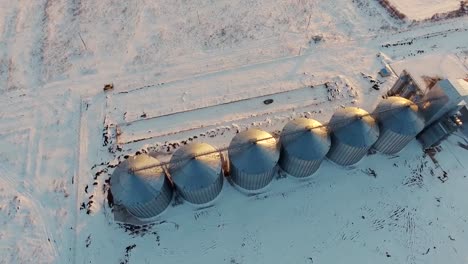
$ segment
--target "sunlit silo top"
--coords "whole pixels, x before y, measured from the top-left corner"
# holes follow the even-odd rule
[[[381,129],[388,129],[398,134],[415,136],[417,134],[423,129],[425,125],[424,118],[418,109],[418,106],[407,99],[397,96],[393,96],[383,100],[382,100],[374,111],[373,114],[376,118],[381,126]]]
[[[365,110],[355,107],[345,107],[337,110],[330,120],[329,127],[330,127],[334,137],[341,143],[354,147],[369,147],[373,145],[378,138],[379,134],[379,129],[377,124],[373,117]]]
[[[161,163],[156,159],[146,154],[142,154],[137,156],[132,156],[118,165],[114,171],[110,180],[113,197],[116,204],[120,204],[127,208],[129,212],[138,217],[146,218],[155,216],[163,211],[168,205],[172,197],[172,190],[169,182],[161,166],[156,166]]]
[[[288,122],[282,131],[280,138],[281,146],[288,154],[293,156],[302,160],[318,160],[323,158],[329,150],[330,146],[330,139],[327,132],[327,128],[317,121],[312,119],[303,118],[299,118]]]
[[[184,198],[191,203],[200,204],[206,203],[217,197],[221,190],[223,182],[221,159],[220,154],[215,148],[208,144],[204,143],[191,143],[180,148],[175,152],[171,159],[171,163],[169,169],[170,174],[176,187]]]
[[[331,141],[326,127],[317,121],[305,118],[299,118],[289,122],[283,129],[280,138],[281,147],[280,152],[280,158],[278,163],[281,169],[290,175],[296,177],[309,177],[317,171],[323,159],[330,149]]]
[[[385,154],[395,154],[400,151],[420,132],[424,129],[425,123],[424,117],[419,111],[418,106],[411,101],[401,97],[389,97],[381,101],[373,113],[378,122],[380,130],[380,137],[373,147],[377,150]]]
[[[279,158],[279,152],[277,148],[277,143],[276,139],[272,137],[272,135],[264,131],[256,129],[250,129],[236,135],[231,142],[228,153],[231,164],[239,171],[250,174],[260,174],[270,170],[276,165]]]

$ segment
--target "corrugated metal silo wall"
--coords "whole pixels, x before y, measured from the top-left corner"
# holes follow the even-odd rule
[[[205,188],[198,190],[188,190],[178,189],[178,191],[184,199],[191,203],[196,204],[202,204],[207,203],[213,200],[218,196],[222,189],[223,185],[223,177],[222,172],[220,172],[217,179],[209,186]]]
[[[330,160],[340,165],[346,166],[354,164],[358,162],[368,153],[369,147],[363,147],[359,148],[357,147],[353,147],[335,140],[332,140],[332,144],[330,150],[327,155]]]
[[[319,167],[322,161],[323,160],[304,160],[296,158],[289,154],[282,148],[279,161],[279,166],[285,171],[289,174],[296,177],[307,177],[312,175]]]
[[[234,183],[243,188],[247,190],[256,190],[261,189],[269,184],[272,180],[274,176],[277,171],[277,167],[275,166],[269,170],[259,174],[250,174],[243,172],[235,167],[235,165],[231,163],[230,165],[231,173],[231,177]]]
[[[388,129],[386,129],[379,137],[379,138],[373,146],[375,149],[385,154],[393,154],[397,153],[403,149],[415,136],[416,135],[404,135],[396,133]]]
[[[139,218],[149,218],[154,217],[158,215],[164,211],[168,206],[172,200],[173,192],[172,188],[168,180],[166,178],[162,188],[160,194],[148,203],[141,205],[129,207],[127,209],[131,214]]]

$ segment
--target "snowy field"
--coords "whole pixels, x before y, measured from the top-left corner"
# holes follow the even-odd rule
[[[437,13],[443,13],[452,11],[457,10],[460,6],[460,0],[406,0],[390,0],[391,3],[401,12],[406,15],[411,19],[417,20],[421,20],[426,19],[431,17]]]
[[[355,105],[371,111],[398,77],[381,78],[377,73],[385,65],[420,59],[428,55],[450,55],[463,67],[468,67],[468,16],[436,22],[423,22],[416,25],[395,20],[374,0],[336,1],[227,1],[156,1],[22,0],[16,1],[0,0],[0,188],[0,263],[342,263],[468,263],[468,223],[466,191],[468,184],[466,139],[459,133],[450,137],[433,159],[423,153],[416,140],[397,156],[370,155],[354,167],[345,169],[326,161],[312,179],[304,181],[281,177],[273,181],[263,194],[248,196],[237,191],[227,181],[219,198],[209,208],[196,208],[186,203],[172,205],[152,224],[136,230],[115,223],[107,199],[109,178],[114,166],[126,156],[145,149],[165,161],[178,146],[191,141],[207,142],[217,147],[225,147],[236,132],[255,126],[276,133],[292,118],[304,116],[327,122],[337,107]],[[419,1],[412,1],[409,12],[401,11],[411,18],[420,16]],[[445,12],[452,0],[431,4],[431,12]],[[105,83],[114,83],[114,91],[102,92]],[[267,98],[275,98],[274,103],[267,106],[262,103]]]

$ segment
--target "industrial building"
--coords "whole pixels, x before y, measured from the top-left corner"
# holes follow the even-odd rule
[[[220,154],[215,148],[208,144],[204,143],[193,143],[181,147],[172,156],[169,168],[169,173],[178,192],[186,201],[195,204],[202,204],[207,203],[213,200],[218,196],[222,189],[223,181],[222,167]]]
[[[402,150],[411,140],[415,138],[417,134],[423,130],[425,125],[424,118],[419,110],[418,106],[409,100],[402,97],[394,96],[382,100],[373,112],[373,116],[377,121],[379,126],[380,132],[379,138],[373,146],[377,150],[385,154],[394,154]]]
[[[425,128],[423,132],[418,135],[418,139],[421,143],[424,149],[432,147],[438,144],[443,140],[447,138],[450,134],[454,132],[462,126],[463,124],[461,120],[457,114],[452,116],[448,116],[444,117],[433,123],[426,128]]]
[[[240,187],[249,190],[258,190],[267,186],[272,180],[277,170],[276,166],[279,158],[279,152],[276,139],[269,133],[258,129],[250,129],[237,134],[230,143],[228,153],[230,165],[230,174],[233,182]]]
[[[117,166],[112,175],[110,180],[111,190],[115,204],[123,206],[129,213],[138,218],[149,218],[157,216],[167,208],[172,199],[173,192],[171,184],[163,170],[158,160],[145,154],[142,154],[137,156],[133,156],[124,161]]]
[[[434,55],[404,60],[392,63],[390,66],[393,71],[400,74],[398,79],[393,86],[387,93],[390,96],[398,95],[414,102],[418,102],[422,100],[425,95],[435,86],[438,81],[443,80],[453,80],[466,78],[467,69],[457,57],[453,55],[447,55]]]
[[[461,120],[465,118],[462,110],[466,108],[466,103],[468,100],[468,81],[466,78],[466,68],[463,64],[456,56],[450,55],[436,55],[434,56],[426,56],[398,62],[391,64],[392,71],[401,73],[398,80],[388,92],[387,95],[399,95],[409,99],[418,105],[420,111],[424,117],[426,127],[417,137],[425,148],[438,144],[445,138],[460,127],[464,127]]]
[[[425,118],[427,126],[446,115],[452,115],[456,113],[464,106],[468,100],[468,81],[464,79],[445,79],[439,81],[430,89],[425,94],[422,101],[422,112]]]
[[[289,174],[295,177],[304,177],[311,176],[319,167],[322,161],[330,149],[331,141],[326,127],[316,120],[304,118],[298,118],[287,123],[283,129],[280,136],[280,145],[281,143],[279,164],[280,168]]]
[[[468,100],[468,81],[465,79],[445,79],[437,82],[425,95],[421,104],[423,114],[425,118],[427,126],[418,136],[419,141],[421,142],[424,148],[428,148],[438,144],[463,125],[462,119],[463,120],[467,118],[466,103]],[[462,131],[466,132],[466,128]]]
[[[424,93],[424,89],[418,85],[418,84],[411,74],[407,70],[403,70],[398,79],[392,87],[387,93],[388,96],[399,96],[413,101],[417,101],[421,99]]]
[[[377,140],[379,136],[379,128],[377,123],[373,117],[365,110],[355,107],[345,107],[335,112],[329,123],[329,127],[331,130],[331,148],[327,155],[330,160],[340,165],[346,166],[355,164],[363,158],[371,147]]]

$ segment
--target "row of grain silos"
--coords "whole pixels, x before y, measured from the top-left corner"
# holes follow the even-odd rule
[[[123,206],[130,213],[134,216],[142,219],[155,217],[166,209],[172,200],[173,194],[173,186],[186,201],[195,204],[205,204],[215,199],[221,191],[223,184],[223,179],[221,159],[221,154],[208,144],[204,143],[193,143],[179,148],[172,157],[170,165],[168,169],[173,183],[171,183],[167,174],[160,162],[155,158],[145,154],[130,157],[126,160],[118,165],[112,174],[110,182],[112,195],[115,203]]]
[[[311,119],[301,118],[290,121],[280,134],[279,143],[270,133],[256,129],[251,129],[237,134],[230,143],[227,155],[229,162],[230,178],[233,184],[247,191],[257,191],[266,187],[273,179],[276,174],[278,166],[287,173],[295,177],[308,177],[317,171],[322,161],[326,158],[339,165],[346,166],[356,164],[373,148],[385,154],[393,154],[398,152],[412,140],[424,127],[424,120],[416,105],[406,99],[399,97],[389,97],[381,102],[372,114],[355,107],[342,108],[335,112],[327,126]],[[150,218],[158,215],[169,205],[173,195],[173,186],[186,201],[195,204],[204,204],[214,200],[222,190],[224,177],[223,177],[221,153],[207,143],[192,143],[177,150],[172,157],[168,169],[172,183],[162,167],[156,159],[145,154],[129,158],[118,166],[111,177],[111,189],[115,202],[122,205],[133,215],[139,218]]]

